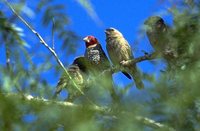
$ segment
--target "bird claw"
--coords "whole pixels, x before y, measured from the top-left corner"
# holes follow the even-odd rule
[[[123,61],[120,62],[120,65],[124,66],[128,66],[128,61],[123,60]]]
[[[141,51],[145,54],[143,55],[149,55],[149,53],[144,50]]]

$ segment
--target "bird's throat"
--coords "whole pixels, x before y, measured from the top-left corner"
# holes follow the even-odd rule
[[[87,48],[91,48],[96,47],[98,43],[94,44],[90,45],[92,44],[86,44]]]

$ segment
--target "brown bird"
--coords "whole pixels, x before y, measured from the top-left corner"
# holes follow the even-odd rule
[[[77,57],[73,62],[68,68],[67,70],[69,74],[71,77],[71,79],[64,73],[60,79],[56,87],[56,90],[53,98],[55,99],[57,96],[62,90],[62,89],[66,88],[68,92],[68,97],[67,101],[71,102],[75,100],[75,99],[81,95],[82,95],[80,91],[77,88],[78,87],[82,92],[84,92],[89,88],[86,85],[86,81],[88,77],[88,63],[86,58],[81,56],[82,57]],[[77,87],[76,88],[75,86],[72,81],[74,81],[76,83]]]
[[[177,53],[176,48],[176,44],[174,42],[170,41],[172,38],[171,34],[170,33],[170,28],[167,26],[162,18],[158,16],[151,16],[144,22],[146,29],[146,33],[150,42],[152,46],[155,50],[155,52],[162,56],[167,60],[170,60],[172,58],[176,58],[178,54]]]
[[[134,59],[131,48],[127,41],[123,36],[117,29],[113,28],[109,28],[105,30],[106,36],[106,42],[107,42],[106,46],[109,56],[111,60],[114,65],[118,65],[118,66],[124,61],[125,61],[129,60]],[[122,71],[127,72],[131,75],[135,82],[137,88],[140,89],[144,88],[144,86],[141,79],[141,75],[139,71],[136,66],[136,64],[134,64],[123,69],[122,70]]]

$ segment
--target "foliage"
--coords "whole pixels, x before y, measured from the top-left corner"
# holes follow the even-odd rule
[[[65,51],[67,56],[71,54],[75,53],[77,47],[75,43],[76,43],[79,38],[74,32],[69,30],[67,25],[71,22],[66,14],[66,6],[63,4],[58,4],[53,1],[54,0],[50,0],[48,1],[44,0],[40,2],[38,2],[37,8],[37,12],[43,12],[42,17],[43,18],[42,21],[43,26],[48,27],[48,25],[51,25],[54,21],[54,31],[55,33],[58,37],[60,39],[64,42],[63,43],[61,47],[62,50]]]
[[[50,63],[54,61],[49,53],[43,53],[43,49],[38,45],[37,46],[38,41],[36,41],[26,33],[25,35],[23,28],[17,27],[14,23],[18,22],[15,15],[9,15],[9,13],[4,12],[0,11],[0,25],[1,27],[0,34],[2,49],[5,44],[5,53],[6,61],[10,61],[6,65],[9,66],[10,70],[5,70],[5,67],[1,66],[1,71],[3,76],[6,76],[1,78],[3,89],[9,91],[16,90],[16,85],[19,91],[30,93],[33,94],[41,95],[45,92],[49,95],[52,91],[51,85],[47,81],[47,79],[42,75],[49,70],[55,71],[55,69],[60,70],[58,65],[53,65]],[[52,23],[53,16],[58,16],[54,19],[56,27],[54,28],[54,32],[58,34],[58,38],[63,41],[64,41],[62,45],[60,45],[60,49],[59,48],[59,45],[56,45],[57,48],[62,50],[62,52],[66,52],[67,55],[74,54],[76,50],[77,44],[73,44],[78,42],[79,37],[73,32],[67,28],[68,23],[69,25],[69,20],[65,13],[67,7],[57,8],[62,6],[62,5],[50,3],[54,1],[48,1],[49,6],[43,2],[45,1],[41,1],[36,4],[33,9],[37,9],[40,14],[45,16],[40,19],[46,25]],[[15,1],[17,2],[12,4],[15,5],[17,12],[24,14],[24,9],[29,9],[28,5],[31,4],[24,1]],[[58,77],[58,73],[56,73],[54,78]],[[36,55],[35,50],[39,50]],[[26,13],[28,16],[32,16],[30,14]],[[61,15],[63,17],[57,17]],[[2,2],[1,4],[6,4]]]
[[[33,99],[28,100],[23,94],[31,94],[34,96],[47,98],[51,99],[53,89],[44,76],[44,72],[49,72],[59,67],[53,64],[54,60],[51,54],[40,49],[37,40],[33,40],[24,32],[23,28],[18,27],[19,22],[14,15],[8,15],[5,10],[0,11],[0,46],[4,51],[6,59],[1,63],[0,70],[0,128],[3,130],[135,130],[200,130],[200,99],[199,94],[200,90],[199,86],[200,70],[199,52],[200,46],[199,42],[200,40],[199,34],[200,8],[198,1],[188,1],[184,2],[175,2],[176,6],[170,8],[169,14],[173,16],[174,22],[168,39],[177,47],[178,57],[173,61],[172,68],[168,68],[160,74],[159,78],[155,79],[147,79],[150,84],[146,84],[145,89],[148,94],[142,95],[139,100],[124,99],[125,91],[118,85],[115,86],[122,101],[116,103],[112,103],[105,88],[95,88],[95,83],[92,89],[79,98],[74,102],[81,106],[58,104],[58,100],[50,102],[45,100]],[[55,45],[56,49],[64,51],[67,55],[75,53],[77,48],[75,44],[79,38],[74,32],[68,29],[69,18],[66,14],[66,7],[62,4],[54,3],[54,0],[43,0],[36,3],[32,10],[36,10],[42,16],[40,20],[44,27],[51,28],[52,20],[54,18],[55,26],[55,36],[63,41],[63,45]],[[163,124],[162,126],[157,126],[153,121],[150,125],[149,122],[138,120],[136,116],[147,117]],[[27,6],[24,1],[19,1],[23,6],[17,10],[19,14],[23,11],[22,7]],[[57,77],[57,73],[52,77]],[[102,107],[101,111],[98,107]],[[11,95],[13,93],[16,95]]]

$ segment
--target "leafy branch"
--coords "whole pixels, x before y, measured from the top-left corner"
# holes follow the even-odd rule
[[[34,97],[31,95],[24,95],[23,97],[20,95],[14,93],[4,94],[0,93],[0,96],[2,96],[6,98],[10,98],[20,99],[25,101],[26,104],[35,102],[39,104],[40,103],[45,106],[46,105],[56,105],[69,108],[76,109],[80,109],[85,108],[84,106],[76,104],[69,102],[56,101],[50,100],[43,98]],[[172,128],[160,123],[153,120],[149,118],[141,116],[135,116],[134,120],[143,124],[151,127],[157,129],[163,129],[171,131],[175,131],[176,130]],[[101,107],[93,105],[87,105],[86,109],[87,107],[90,110],[104,114],[109,114],[112,119],[119,119],[120,115],[121,114],[126,115],[130,116],[131,115],[135,115],[130,112],[126,112],[124,111],[120,112],[120,114],[114,114],[110,108],[106,107]]]
[[[83,96],[84,94],[82,91],[73,80],[68,72],[59,58],[57,54],[54,49],[54,46],[53,47],[52,49],[45,41],[39,33],[32,27],[28,24],[28,22],[19,15],[12,6],[7,0],[4,0],[7,5],[16,16],[28,27],[31,31],[32,32],[39,38],[41,44],[43,44],[52,54],[55,58],[57,62],[67,75],[77,89]],[[88,100],[92,103],[89,99]],[[54,45],[54,43],[52,44]]]

